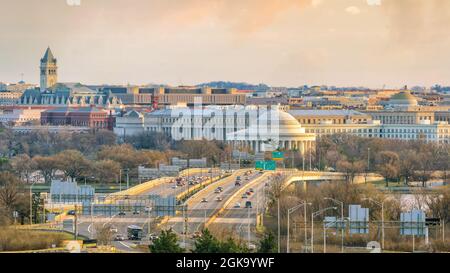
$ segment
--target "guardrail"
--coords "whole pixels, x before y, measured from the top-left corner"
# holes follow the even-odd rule
[[[254,185],[258,183],[262,180],[267,178],[268,176],[273,174],[273,172],[266,172],[260,177],[259,177],[247,184],[242,187],[228,198],[224,204],[218,211],[213,214],[205,224],[206,228],[215,221],[218,216],[220,216],[227,207],[232,201],[235,198]]]
[[[108,199],[113,199],[109,201],[114,201],[114,196],[118,196],[118,195],[122,196],[127,195],[139,195],[145,192],[150,190],[155,187],[159,186],[170,181],[171,180],[175,179],[175,177],[163,177],[157,179],[151,180],[135,186],[126,190],[118,192],[113,193],[108,196]],[[190,169],[187,169],[180,172],[180,176],[195,175],[199,173],[203,173],[207,174],[210,169],[200,168],[194,168]],[[105,199],[105,203],[109,202]],[[213,169],[213,171],[215,170],[217,169]]]
[[[214,183],[220,180],[230,176],[230,174],[223,174],[225,175],[221,175],[214,177],[212,178],[214,179],[209,179],[209,180],[200,184],[197,184],[177,195],[176,198],[178,201],[182,202],[189,198],[191,196],[195,194],[201,190]]]

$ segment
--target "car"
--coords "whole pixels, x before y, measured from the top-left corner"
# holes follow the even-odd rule
[[[261,169],[259,172],[259,174],[263,174],[264,173]]]
[[[221,200],[222,202],[223,198],[219,196],[219,197],[216,198],[216,201],[220,202]]]
[[[149,241],[153,241],[159,238],[160,237],[155,234],[149,234],[147,237],[147,238]]]
[[[247,201],[245,204],[245,208],[252,208],[252,202],[251,201]]]
[[[236,180],[239,181],[241,180],[241,177],[239,176],[237,176]]]
[[[123,198],[126,200],[130,199],[129,198],[129,196],[127,195]]]
[[[250,191],[246,191],[246,195],[251,195],[252,193]]]
[[[75,210],[71,210],[67,212],[67,215],[70,215],[75,216],[76,214]]]
[[[151,208],[149,207],[145,207],[144,210],[146,213],[151,212]]]
[[[222,193],[223,191],[223,187],[218,187],[217,189],[221,191]]]
[[[174,185],[170,188],[175,189],[177,188],[177,185]]]
[[[242,197],[242,199],[246,199],[247,198],[247,194],[243,194]]]
[[[249,181],[249,177],[245,177],[245,181]]]
[[[201,203],[207,203],[208,202],[206,198],[202,198]]]
[[[241,186],[241,183],[238,181],[236,181],[235,184],[235,186]]]
[[[122,234],[116,234],[114,238],[114,241],[122,241],[126,240],[125,236]]]
[[[249,243],[248,245],[248,249],[251,250],[256,250],[256,248],[257,248],[255,244]]]
[[[240,203],[236,203],[234,206],[234,208],[240,208],[241,207]]]
[[[110,232],[115,233],[119,232],[118,231],[117,227],[113,226],[110,227]]]
[[[218,189],[217,189],[213,192],[217,194],[218,194],[222,192]]]
[[[133,215],[139,215],[140,213],[140,211],[135,210],[133,213]]]
[[[126,213],[122,211],[117,214],[120,216],[125,216],[126,214]]]

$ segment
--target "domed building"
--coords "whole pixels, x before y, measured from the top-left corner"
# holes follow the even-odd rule
[[[246,129],[231,133],[227,135],[227,140],[233,144],[243,147],[248,147],[254,151],[257,152],[267,151],[279,149],[286,150],[297,150],[302,154],[310,150],[314,150],[316,138],[314,133],[305,133],[305,129],[301,125],[293,116],[286,112],[276,109],[271,109],[261,114],[257,119],[257,121],[252,124]]]
[[[412,95],[410,91],[406,90],[404,90],[392,96],[386,104],[387,107],[392,108],[405,108],[415,106],[419,105],[418,104],[418,99],[413,95]]]

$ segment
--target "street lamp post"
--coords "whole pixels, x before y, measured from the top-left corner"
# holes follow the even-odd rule
[[[127,179],[127,189],[129,189],[129,170],[127,167],[126,171]]]
[[[304,201],[304,202],[300,204],[289,209],[288,208],[287,221],[287,253],[291,252],[290,251],[290,214],[294,212],[298,209],[303,206],[304,208],[304,213],[305,231],[305,244],[307,239],[306,227],[306,223],[307,219],[306,214],[306,205],[313,205],[310,203],[306,203],[306,201]]]
[[[151,230],[151,219],[150,214],[152,210],[152,207],[149,207],[148,212],[148,238],[150,238]]]
[[[323,249],[323,253],[326,253],[326,237],[327,239],[326,233],[327,227],[325,223],[324,222],[323,234],[324,240],[323,238],[324,245]],[[335,221],[334,221],[328,224],[333,224],[338,223],[341,221],[337,220]],[[345,220],[343,219],[342,218],[341,223]]]
[[[36,181],[32,183],[30,187],[30,225],[32,225],[32,188],[37,181]]]
[[[337,207],[330,207],[314,212],[311,215],[311,253],[314,253],[314,217],[315,217],[324,212],[328,210],[337,210]]]
[[[119,192],[123,191],[122,190],[122,184],[121,186],[122,178],[122,169],[120,169],[119,172]]]
[[[367,200],[376,204],[381,207],[381,216],[382,234],[382,240],[381,244],[383,250],[384,248],[385,235],[384,220],[384,204],[385,200],[384,200],[381,202],[379,202],[371,198],[364,198],[361,200]]]
[[[277,213],[278,229],[278,253],[282,252],[281,251],[281,247],[280,234],[280,201],[278,196],[277,203]]]
[[[329,200],[335,203],[340,204],[341,208],[341,227],[340,225],[341,231],[341,253],[344,253],[344,229],[342,225],[342,224],[344,220],[344,203],[341,201],[331,198],[324,198],[324,200]]]

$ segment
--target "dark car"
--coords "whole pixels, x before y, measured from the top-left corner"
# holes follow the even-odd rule
[[[122,241],[126,240],[126,237],[122,234],[116,234],[114,238],[114,241]]]
[[[119,212],[118,215],[121,216],[125,216],[126,214],[126,213],[122,211],[123,212]]]
[[[70,215],[75,216],[76,214],[75,210],[71,210],[69,211],[68,211],[67,215]]]

